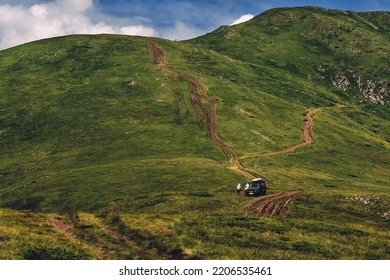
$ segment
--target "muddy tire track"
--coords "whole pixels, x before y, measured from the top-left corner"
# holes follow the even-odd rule
[[[153,41],[148,41],[147,44],[148,49],[151,56],[152,61],[157,64],[161,65],[165,65],[164,59],[164,55],[161,49],[157,47],[156,43],[152,42]]]
[[[189,83],[189,91],[191,104],[195,112],[198,124],[201,129],[206,131],[213,143],[217,145],[223,152],[231,165],[230,169],[250,180],[257,177],[264,177],[256,173],[243,167],[240,162],[241,158],[262,156],[265,154],[254,154],[239,158],[236,153],[218,134],[217,115],[216,113],[217,107],[215,100],[209,97],[199,81],[194,78],[168,66],[164,60],[164,53],[153,41],[148,41],[147,45],[152,61],[161,66],[165,67],[175,74],[176,77],[183,77]],[[242,212],[258,217],[260,216],[273,217],[285,216],[289,213],[288,206],[293,198],[301,192],[295,191],[293,192],[283,192],[257,198],[250,201],[243,207]],[[319,110],[314,108],[306,114],[306,121],[303,126],[304,136],[305,142],[272,154],[286,153],[290,153],[303,146],[311,144],[313,140],[311,134],[311,128],[313,124],[312,115]]]
[[[192,77],[167,66],[164,60],[164,52],[159,48],[155,42],[149,41],[148,40],[147,45],[152,61],[158,65],[166,67],[176,75],[185,78],[189,84],[189,90],[191,102],[197,117],[198,125],[205,131],[206,131],[213,143],[219,147],[226,156],[231,165],[231,169],[248,179],[252,179],[256,177],[261,177],[260,175],[252,171],[246,169],[240,164],[238,156],[232,148],[224,141],[220,137],[218,133],[217,116],[216,112],[217,106],[216,101],[208,96],[199,81]]]
[[[282,192],[270,195],[268,195],[256,198],[250,201],[242,208],[242,212],[257,217],[262,216],[275,218],[277,217],[286,216],[289,212],[288,206],[294,197],[300,194],[300,191],[294,191],[290,192]]]
[[[217,115],[216,113],[217,107],[215,100],[209,97],[199,81],[194,78],[168,66],[164,60],[164,54],[154,41],[148,41],[147,45],[152,61],[160,66],[165,67],[175,74],[176,77],[183,77],[189,83],[189,91],[191,104],[195,112],[198,124],[201,129],[206,131],[213,143],[219,147],[226,156],[230,164],[230,169],[250,180],[257,177],[264,177],[244,167],[240,164],[240,159],[270,156],[295,152],[298,149],[313,143],[312,130],[314,124],[313,115],[321,110],[345,108],[345,106],[337,103],[336,106],[330,107],[315,108],[308,110],[302,127],[304,139],[302,143],[289,147],[279,151],[268,153],[255,153],[239,157],[236,153],[218,134]],[[287,216],[289,212],[288,208],[293,198],[302,193],[298,191],[291,191],[289,192],[281,192],[256,198],[249,201],[242,209],[244,213],[252,215],[256,217],[262,216],[269,217],[276,217]],[[123,239],[119,235],[118,238]]]

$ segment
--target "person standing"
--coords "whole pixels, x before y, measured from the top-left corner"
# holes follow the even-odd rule
[[[238,197],[240,194],[241,189],[241,185],[239,182],[236,188],[237,194]]]
[[[249,183],[246,183],[245,186],[244,196],[247,196],[247,192],[250,186]]]

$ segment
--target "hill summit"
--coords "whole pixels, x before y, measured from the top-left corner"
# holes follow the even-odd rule
[[[257,16],[249,22],[236,26],[224,26],[211,33],[194,40],[195,42],[203,44],[212,49],[247,62],[260,62],[266,65],[278,61],[274,65],[293,74],[300,76],[304,75],[320,84],[322,79],[326,82],[331,82],[337,87],[350,92],[360,92],[355,98],[361,98],[363,103],[367,100],[383,105],[390,101],[390,82],[388,78],[390,73],[389,65],[386,58],[389,52],[389,36],[390,14],[385,12],[372,12],[358,13],[350,11],[333,10],[315,7],[304,7],[302,8],[282,8],[269,10]],[[241,50],[233,46],[242,45]]]

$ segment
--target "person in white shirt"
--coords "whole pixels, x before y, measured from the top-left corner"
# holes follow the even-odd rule
[[[239,182],[236,188],[237,192],[237,196],[241,195],[240,194],[241,189],[241,185]]]

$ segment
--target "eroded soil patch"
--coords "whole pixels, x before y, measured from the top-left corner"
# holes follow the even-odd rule
[[[289,211],[288,207],[293,197],[294,197],[300,194],[300,191],[294,191],[290,192],[281,192],[274,194],[263,196],[253,199],[246,204],[242,209],[243,212],[252,215],[256,217],[262,216],[269,217],[278,217],[282,216],[284,217],[288,215]]]

